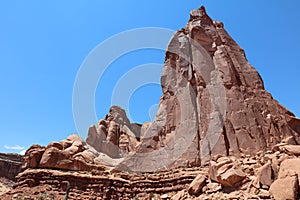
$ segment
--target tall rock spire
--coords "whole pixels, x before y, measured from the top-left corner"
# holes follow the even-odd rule
[[[168,168],[172,166],[195,165],[202,165],[214,155],[234,155],[238,156],[241,152],[249,154],[267,150],[287,137],[292,136],[299,144],[299,122],[292,113],[277,102],[264,88],[263,82],[259,74],[247,61],[244,51],[230,36],[226,31],[222,22],[212,20],[206,13],[204,5],[198,9],[190,12],[190,18],[185,28],[176,32],[171,39],[166,51],[165,62],[161,78],[161,82],[163,93],[158,112],[154,121],[146,128],[142,128],[141,143],[136,154],[127,158],[121,166],[126,166],[131,169],[151,171],[160,168]]]
[[[224,156],[233,155],[237,157],[241,154],[253,154],[270,149],[287,138],[295,144],[300,144],[300,121],[289,111],[272,98],[272,95],[265,90],[263,82],[259,74],[247,61],[244,51],[229,35],[224,28],[223,23],[210,19],[203,6],[190,12],[190,18],[185,28],[177,31],[170,40],[166,52],[161,78],[161,83],[163,94],[160,100],[158,112],[153,122],[148,122],[141,125],[130,122],[124,110],[116,106],[111,107],[109,114],[95,126],[90,127],[86,143],[77,137],[73,136],[59,143],[50,143],[47,147],[33,146],[26,153],[23,168],[46,168],[84,170],[104,166],[122,170],[141,172],[148,172],[184,166],[198,166],[203,165],[216,156]]]

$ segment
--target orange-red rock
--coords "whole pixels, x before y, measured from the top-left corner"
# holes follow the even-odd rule
[[[274,182],[271,186],[269,192],[270,190],[270,194],[276,199],[274,200],[297,200],[298,188],[298,181],[297,176],[289,176],[291,177],[280,178],[275,181]]]
[[[277,198],[296,198],[298,180],[295,175],[299,175],[299,160],[294,158],[299,155],[300,133],[300,120],[280,104],[265,90],[263,82],[259,74],[248,62],[243,49],[226,32],[223,23],[213,20],[208,16],[204,7],[191,11],[189,20],[186,27],[176,32],[171,39],[167,47],[161,81],[163,94],[160,100],[158,112],[153,122],[148,122],[142,125],[130,122],[124,110],[117,106],[112,106],[107,116],[89,128],[88,137],[85,142],[77,135],[71,135],[66,140],[50,143],[46,148],[35,144],[26,151],[22,171],[18,176],[15,188],[0,198],[5,199],[29,194],[35,198],[47,191],[54,191],[54,196],[58,199],[63,198],[62,184],[69,180],[71,187],[71,198],[76,199],[121,199],[146,198],[168,198],[173,195],[175,199],[190,199],[199,194],[199,199],[225,199],[268,198],[269,194],[266,190],[271,184],[270,193]],[[195,180],[197,174],[209,174],[207,186],[203,175]],[[258,168],[257,179],[260,184],[255,184],[254,170]],[[280,161],[279,179],[270,184],[276,178]],[[230,191],[238,189],[242,192]]]
[[[206,177],[205,175],[199,174],[193,181],[190,185],[188,189],[188,193],[191,195],[195,195],[198,196],[201,192],[202,189],[206,182]]]
[[[0,177],[4,177],[11,180],[15,180],[15,176],[21,171],[21,168],[23,160],[23,156],[16,154],[6,154],[0,153]]]

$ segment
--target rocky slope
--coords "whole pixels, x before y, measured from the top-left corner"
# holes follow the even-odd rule
[[[68,193],[69,199],[169,199],[173,200],[192,199],[277,199],[298,199],[299,182],[298,177],[300,174],[299,168],[300,160],[300,145],[291,145],[285,142],[280,144],[273,148],[273,151],[259,152],[254,156],[242,154],[239,158],[232,156],[215,156],[208,165],[200,167],[192,167],[176,168],[169,170],[152,173],[137,173],[119,172],[108,170],[98,170],[82,171],[45,169],[28,169],[24,171],[17,176],[17,182],[14,189],[1,196],[2,200],[15,199],[63,199],[66,195],[67,188],[69,188]]]
[[[91,126],[88,133],[88,138],[84,141],[76,135],[69,136],[66,140],[51,143],[46,147],[35,145],[29,148],[25,155],[21,173],[17,177],[15,188],[1,197],[3,199],[33,198],[58,199],[68,195],[70,199],[190,199],[273,199],[297,199],[299,186],[298,169],[300,150],[300,120],[275,100],[264,88],[263,82],[257,71],[248,63],[244,52],[226,32],[222,23],[213,20],[207,15],[204,6],[190,12],[190,19],[185,28],[177,31],[171,39],[167,48],[161,79],[163,94],[161,98],[158,112],[153,122],[141,125],[129,122],[124,110],[116,106],[111,107],[108,115],[95,126]]]

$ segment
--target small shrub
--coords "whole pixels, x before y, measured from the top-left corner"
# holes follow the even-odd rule
[[[39,200],[45,200],[47,197],[47,193],[45,192],[43,192],[39,198]]]

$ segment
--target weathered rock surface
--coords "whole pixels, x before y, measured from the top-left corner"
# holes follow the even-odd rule
[[[59,169],[79,171],[82,170],[86,171],[97,170],[103,170],[106,168],[101,161],[98,160],[101,155],[104,157],[106,156],[100,153],[89,147],[79,136],[74,134],[69,136],[66,140],[63,140],[59,142],[51,142],[47,147],[43,147],[39,145],[34,145],[29,148],[26,152],[24,158],[25,160],[22,167],[23,170],[30,169],[40,168],[55,169]]]
[[[88,135],[86,142],[93,147],[98,151],[104,153],[113,158],[120,158],[126,156],[128,153],[136,151],[136,149],[139,143],[138,140],[140,139],[141,125],[137,124],[130,124],[130,122],[126,115],[125,111],[119,107],[115,106],[110,108],[110,111],[104,120],[100,120],[97,127],[93,125],[89,128]]]
[[[158,173],[139,174],[117,173],[111,173],[95,170],[90,172],[86,171],[77,172],[73,171],[42,169],[28,169],[21,173],[17,178],[17,183],[14,190],[7,193],[1,197],[4,200],[9,199],[17,193],[20,198],[28,195],[37,199],[45,193],[48,196],[54,196],[54,199],[63,199],[65,192],[64,184],[67,180],[70,184],[70,190],[69,199],[101,199],[105,200],[116,199],[133,199],[136,197],[142,199],[151,199],[150,195],[158,197],[168,194],[172,196],[177,192],[183,190],[188,187],[195,177],[200,173],[204,173],[205,169],[196,168],[192,169],[183,169]]]
[[[35,144],[27,150],[22,167],[23,172],[18,175],[15,188],[0,197],[4,199],[21,198],[44,198],[44,193],[51,199],[62,199],[65,194],[65,182],[69,182],[71,187],[69,197],[73,199],[169,199],[273,199],[272,195],[277,199],[296,199],[298,194],[300,127],[300,120],[275,100],[264,88],[263,82],[257,71],[248,63],[244,52],[225,30],[222,23],[212,20],[206,13],[204,6],[190,12],[190,19],[185,28],[177,31],[171,39],[167,48],[161,79],[163,94],[160,101],[158,112],[153,122],[148,122],[141,125],[130,122],[124,110],[116,106],[111,107],[108,115],[96,125],[90,126],[86,142],[76,135],[69,136],[66,140],[50,143],[46,148]]]
[[[209,171],[210,179],[219,182],[221,185],[229,187],[233,187],[240,183],[246,176],[246,175],[242,170],[240,166],[236,165],[237,164],[233,161],[237,160],[234,157],[233,159],[228,157],[222,157],[217,160],[217,162],[213,161],[210,162],[210,166]]]
[[[0,177],[0,197],[1,199],[1,195],[7,193],[9,191],[13,188],[14,182],[12,180],[2,177]]]
[[[298,188],[298,180],[297,176],[290,176],[292,177],[287,177],[280,179],[278,179],[271,185],[270,190],[271,196],[272,194],[275,199],[276,200],[297,200]]]
[[[105,118],[89,128],[86,143],[77,140],[74,144],[67,141],[49,144],[44,153],[40,147],[32,147],[32,153],[27,155],[34,158],[28,163],[26,158],[25,165],[47,168],[54,166],[59,169],[88,170],[91,164],[103,164],[121,171],[149,172],[177,167],[206,165],[215,155],[239,157],[241,153],[254,155],[260,151],[272,150],[274,146],[283,141],[286,146],[284,150],[292,154],[299,154],[297,147],[300,141],[299,132],[300,121],[295,116],[276,101],[264,88],[263,82],[257,71],[248,63],[244,52],[232,38],[227,33],[222,23],[211,19],[207,14],[204,7],[191,11],[190,19],[185,28],[176,32],[171,39],[166,51],[164,67],[162,71],[161,82],[163,94],[161,98],[158,111],[153,122],[141,125],[130,122],[124,110],[116,106],[111,107],[109,113]],[[39,164],[35,159],[39,160],[42,152],[43,154]],[[282,152],[284,147],[278,146]]]
[[[285,146],[281,146],[278,148],[282,151],[286,152],[287,154],[299,156],[300,154],[300,145],[283,145]]]
[[[197,196],[201,193],[202,189],[206,182],[206,178],[207,179],[205,175],[199,174],[193,181],[190,185],[188,189],[188,193],[191,195],[195,195]]]
[[[216,172],[223,174],[231,170],[237,168],[243,171],[243,180],[232,186],[228,187],[228,184],[221,184],[217,175],[206,178],[208,174],[212,173],[212,166],[192,167],[177,168],[159,172],[151,173],[138,173],[118,172],[109,168],[88,170],[90,171],[78,170],[30,168],[26,169],[17,176],[15,188],[7,193],[1,196],[2,200],[11,199],[13,195],[20,198],[30,197],[34,199],[38,199],[44,196],[54,199],[62,199],[65,194],[65,182],[69,181],[71,185],[69,199],[132,199],[137,198],[146,200],[147,199],[155,198],[185,199],[274,199],[271,197],[287,193],[292,194],[299,187],[293,188],[293,187],[283,191],[282,184],[288,184],[293,183],[288,179],[284,179],[298,176],[294,171],[298,165],[290,164],[284,164],[288,160],[292,161],[297,159],[297,157],[275,151],[277,152],[262,152],[254,156],[242,154],[240,158],[218,156],[214,158]],[[273,189],[269,191],[269,186],[266,184],[262,184],[264,179],[258,175],[254,175],[258,172],[268,174],[270,165],[277,168],[281,171],[289,172],[285,175],[280,171],[280,178],[276,179],[271,185]],[[233,183],[235,179],[226,179],[229,183]],[[272,171],[271,177],[274,177]],[[236,166],[231,168],[229,166]],[[288,181],[285,183],[281,182]]]
[[[21,168],[23,160],[23,156],[16,154],[6,154],[0,153],[0,177],[4,177],[11,180],[15,180],[15,178],[17,175],[21,170]]]
[[[278,177],[280,178],[284,178],[289,176],[293,176],[296,175],[299,179],[300,177],[300,158],[294,158],[292,159],[287,159],[285,160],[281,163]],[[300,188],[300,185],[299,186]]]
[[[225,156],[232,155],[239,156],[240,153],[252,154],[270,149],[285,138],[289,138],[299,145],[300,140],[299,133],[300,121],[289,111],[277,102],[264,88],[263,82],[257,71],[248,63],[244,52],[232,38],[227,33],[222,23],[211,19],[206,13],[205,9],[202,7],[197,10],[191,11],[189,21],[186,27],[176,32],[171,39],[167,48],[161,80],[163,95],[161,99],[158,112],[154,121],[141,131],[141,142],[136,153],[126,158],[118,168],[124,170],[129,169],[135,171],[151,171],[159,169],[167,169],[174,166],[203,165],[215,155],[221,155]]]
[[[267,163],[261,167],[256,170],[256,174],[258,182],[263,185],[268,186],[270,186],[272,183],[273,182],[271,162],[269,162]]]

